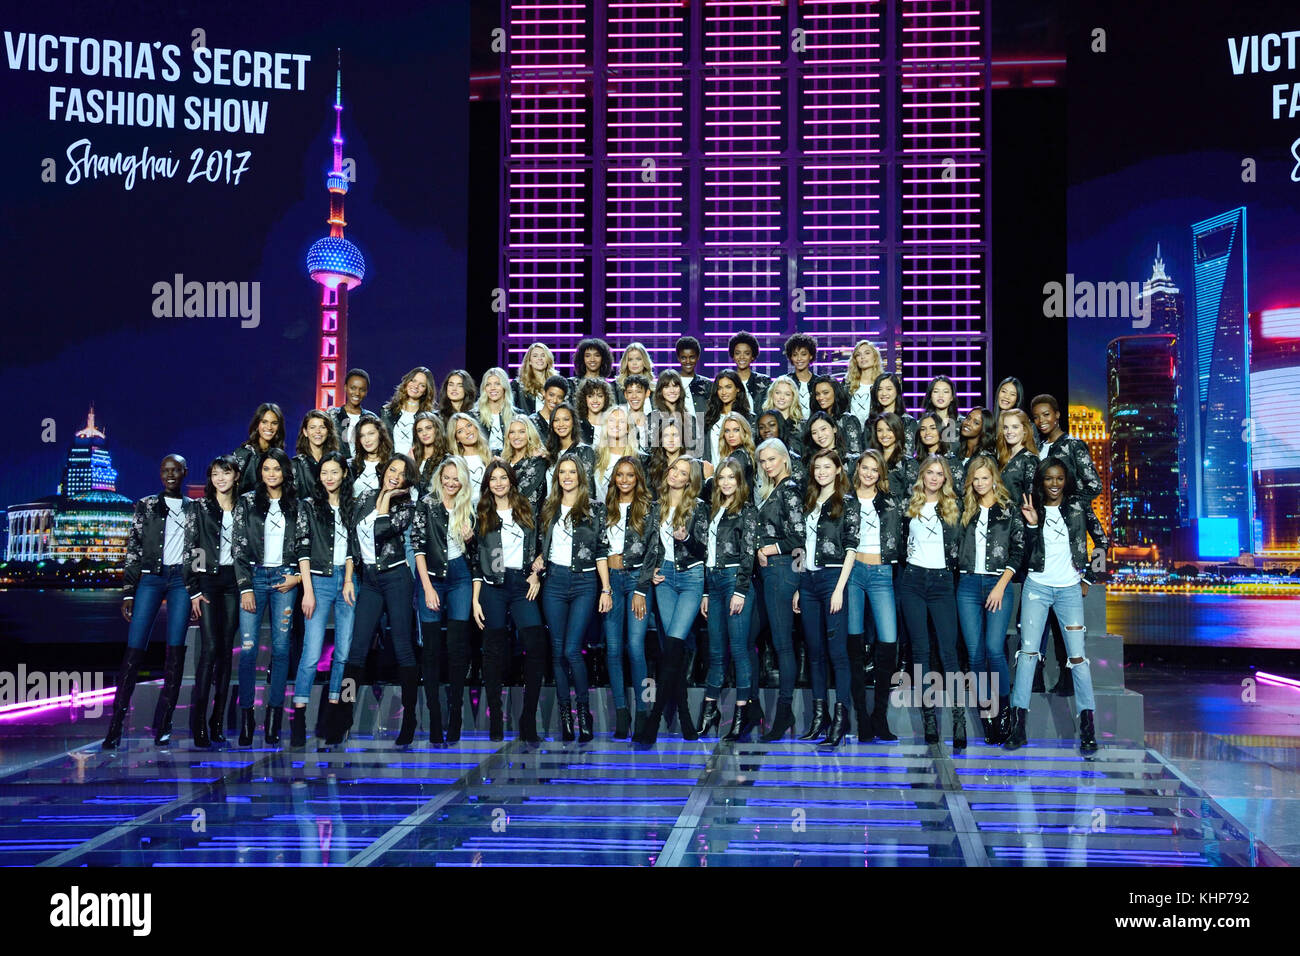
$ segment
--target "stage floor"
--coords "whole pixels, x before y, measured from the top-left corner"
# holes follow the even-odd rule
[[[97,743],[0,772],[0,864],[71,866],[542,866],[557,865],[692,866],[1250,866],[1280,863],[1279,858],[1155,750],[1108,747],[1087,761],[1067,741],[1035,741],[1015,754],[973,743],[965,755],[913,742],[858,744],[852,737],[833,752],[800,742],[731,744],[712,739],[690,743],[668,734],[648,753],[604,735],[588,745],[492,743],[480,731],[443,750],[419,744],[404,753],[393,750],[391,736],[353,738],[342,752],[278,749],[194,751],[187,736],[167,751],[138,735],[117,755],[100,754]]]

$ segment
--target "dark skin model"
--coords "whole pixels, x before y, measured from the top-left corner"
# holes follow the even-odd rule
[[[1046,466],[1043,479],[1044,499],[1045,506],[1054,506],[1059,507],[1063,504],[1066,481],[1066,473],[1064,467],[1057,461]],[[1023,494],[1022,499],[1021,510],[1027,526],[1036,526],[1038,522],[1038,515],[1029,494]],[[1089,586],[1087,581],[1081,581],[1082,594],[1086,596]],[[1077,663],[1081,662],[1081,658],[1071,660]]]
[[[679,364],[681,376],[684,378],[694,378],[694,371],[699,359],[699,352],[692,348],[682,348],[677,351],[677,356]]]
[[[182,455],[169,455],[161,462],[160,473],[164,497],[183,498],[182,491],[184,480],[187,474],[187,464]],[[122,617],[128,622],[132,621],[133,597],[125,597],[122,606]],[[199,620],[201,603],[204,599],[200,596],[191,599],[191,621]]]
[[[1055,410],[1049,405],[1045,403],[1040,403],[1032,407],[1032,418],[1040,434],[1046,443],[1054,442],[1064,434],[1059,426],[1060,416],[1059,410]]]
[[[361,405],[368,394],[368,385],[365,379],[360,376],[350,376],[345,383],[346,398],[344,408],[346,413],[358,414],[362,412]]]

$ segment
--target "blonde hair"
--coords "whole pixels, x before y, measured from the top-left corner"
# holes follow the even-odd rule
[[[943,469],[944,481],[939,491],[939,499],[936,505],[936,509],[945,524],[956,524],[961,514],[953,487],[951,471],[947,462],[941,455],[930,455],[922,459],[907,507],[906,513],[909,518],[919,517],[922,508],[926,503],[926,495],[924,489],[924,474],[935,462]]]
[[[445,469],[450,466],[455,468],[461,487],[454,498],[449,513],[449,531],[459,535],[461,527],[465,525],[474,526],[474,514],[473,495],[467,462],[463,456],[451,455],[444,458],[439,464],[435,473],[437,480],[436,486],[432,490],[438,500],[442,501],[441,477]]]
[[[768,389],[762,410],[776,410],[776,406],[773,400],[775,390],[779,385],[790,389],[792,400],[788,420],[792,423],[800,423],[803,419],[803,413],[798,390],[793,379],[787,375],[782,375],[775,378]]]
[[[534,342],[526,350],[520,364],[518,378],[525,394],[536,397],[542,394],[546,380],[555,374],[555,361],[553,352],[547,345],[541,342]],[[547,357],[547,367],[543,372],[537,373],[533,370],[529,361],[532,353],[536,349],[541,349]]]
[[[653,391],[656,378],[652,360],[645,346],[639,342],[632,342],[627,345],[622,354],[615,380],[620,387],[624,385],[626,377],[630,374],[639,374],[644,376],[651,382],[649,391]],[[628,373],[627,368],[627,356],[634,351],[640,352],[644,361],[645,369],[639,373]]]
[[[595,470],[598,476],[602,475],[611,462],[626,456],[639,457],[639,449],[636,445],[627,411],[621,406],[615,406],[604,415],[602,435],[595,457]],[[616,448],[610,445],[608,439],[610,432],[609,422],[616,414],[625,422],[625,431],[622,445]]]
[[[480,422],[473,416],[464,412],[458,412],[450,416],[447,425],[447,439],[449,454],[453,456],[466,456],[466,446],[462,446],[456,436],[457,423],[461,420],[470,422],[478,432],[478,439],[474,447],[478,449],[477,456],[486,464],[491,461],[492,456],[488,446],[488,438]]]
[[[678,506],[672,510],[672,523],[674,530],[685,528],[698,502],[703,482],[703,473],[698,461],[683,455],[666,468],[660,486],[657,490],[659,500],[663,502],[664,507],[668,507],[670,492],[668,477],[672,470],[679,462],[686,461],[690,477],[687,485],[681,492],[681,500]]]
[[[1031,455],[1036,457],[1039,451],[1034,436],[1034,431],[1031,420],[1026,412],[1018,408],[1003,410],[997,421],[996,452],[999,466],[1005,468],[1012,456],[1010,448],[1005,439],[1003,427],[1007,418],[1014,418],[1021,424],[1024,436],[1022,444],[1024,449]]]
[[[996,463],[988,454],[979,454],[973,459],[966,470],[964,478],[964,507],[962,517],[962,524],[967,525],[978,515],[981,507],[979,497],[974,490],[972,479],[976,470],[982,468],[988,470],[994,480],[993,491],[997,504],[1007,508],[1010,504],[1010,493],[1000,478],[1000,472]]]
[[[753,461],[755,450],[751,429],[747,419],[741,414],[733,411],[723,416],[720,420],[723,427],[719,430],[718,445],[715,451],[720,462],[734,452],[725,442],[725,426],[728,421],[736,421],[740,423],[742,431],[742,442],[739,447],[747,452]]]
[[[728,459],[719,464],[713,477],[713,484],[711,500],[711,514],[716,513],[722,506],[723,497],[719,484],[718,479],[724,469],[733,475],[737,483],[735,492],[731,496],[726,508],[727,514],[739,514],[742,509],[749,499],[748,485],[744,473],[744,469],[733,460]]]
[[[548,457],[539,432],[529,417],[525,416],[515,416],[505,428],[505,446],[502,451],[502,457],[509,462],[513,455],[513,449],[509,443],[509,430],[516,423],[522,424],[525,430],[527,438],[525,448],[520,460],[537,456]]]
[[[855,344],[848,360],[845,376],[845,386],[850,395],[856,392],[863,380],[872,384],[877,376],[883,372],[879,349],[867,340],[861,340]],[[872,357],[872,363],[867,372],[863,373],[859,368],[855,358],[858,350],[865,347],[870,350]]]
[[[503,392],[501,413],[503,436],[515,416],[510,387],[510,379],[505,370],[499,367],[492,367],[485,372],[480,380],[479,397],[475,409],[478,419],[485,429],[490,428],[491,411],[485,388],[488,379],[494,377],[498,379],[501,384]]]
[[[859,485],[859,476],[862,464],[869,459],[876,464],[878,470],[877,485],[877,493],[891,494],[889,479],[889,466],[885,461],[882,453],[875,449],[866,449],[859,458],[854,468],[850,483],[852,492],[856,495]]]

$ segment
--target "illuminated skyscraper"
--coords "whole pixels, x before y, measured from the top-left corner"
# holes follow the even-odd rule
[[[1191,523],[1195,511],[1197,472],[1195,467],[1196,455],[1190,436],[1195,432],[1194,420],[1196,405],[1188,374],[1190,354],[1188,329],[1185,325],[1184,297],[1167,272],[1158,242],[1151,277],[1143,283],[1142,297],[1148,300],[1150,325],[1142,331],[1146,334],[1167,334],[1175,336],[1176,375],[1175,384],[1179,413],[1178,420],[1179,458],[1179,522],[1184,528]]]
[[[347,328],[349,292],[363,281],[366,263],[359,249],[344,237],[344,199],[349,187],[349,180],[343,164],[341,124],[341,62],[336,76],[335,131],[333,139],[333,165],[325,177],[330,199],[329,234],[312,245],[307,256],[307,267],[310,278],[321,286],[318,364],[313,407],[325,409],[341,404],[342,377],[347,369]]]
[[[1085,442],[1102,483],[1102,492],[1093,502],[1095,512],[1107,533],[1111,537],[1112,520],[1110,468],[1111,462],[1110,439],[1107,432],[1104,413],[1100,410],[1083,406],[1072,406],[1069,411],[1068,424],[1068,434]]]
[[[1300,556],[1300,435],[1295,424],[1295,402],[1300,390],[1300,306],[1265,310],[1250,314],[1251,406],[1253,417],[1252,455],[1257,514],[1260,526],[1256,549],[1259,554],[1276,558]]]
[[[1122,549],[1155,549],[1160,558],[1167,558],[1179,522],[1178,425],[1176,338],[1172,335],[1123,336],[1110,342],[1107,351],[1107,415],[1110,438],[1110,485],[1115,547]]]
[[[106,432],[96,425],[93,403],[89,410],[85,427],[76,433],[65,464],[60,491],[65,496],[72,497],[91,491],[115,492],[117,474],[106,447]]]
[[[1234,532],[1239,553],[1252,550],[1254,515],[1249,444],[1245,438],[1249,416],[1249,346],[1246,332],[1247,278],[1246,208],[1240,207],[1192,225],[1196,328],[1196,380],[1197,384],[1196,445],[1199,456],[1198,526],[1202,557],[1236,557],[1225,552]]]

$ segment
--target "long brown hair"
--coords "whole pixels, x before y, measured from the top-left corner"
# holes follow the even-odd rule
[[[422,366],[413,368],[403,376],[387,406],[394,419],[403,412],[407,398],[406,387],[417,374],[422,374],[425,378],[427,388],[425,393],[419,401],[417,412],[433,410],[436,396],[436,386],[433,374],[428,368]]]
[[[361,427],[372,424],[376,427],[379,438],[379,442],[375,453],[380,461],[386,461],[390,459],[394,450],[392,438],[383,422],[376,416],[372,414],[363,414],[358,421],[353,432],[356,445],[353,463],[353,469],[354,475],[360,475],[368,456],[361,443],[360,437]]]
[[[306,429],[308,423],[314,419],[319,419],[324,423],[327,430],[327,437],[322,449],[322,462],[325,454],[338,450],[339,444],[336,427],[333,418],[326,412],[320,409],[313,409],[304,416],[300,429],[296,445],[296,452],[301,455],[307,456],[311,455],[310,441],[307,436]]]
[[[749,492],[743,468],[732,459],[728,458],[723,460],[718,466],[713,477],[713,481],[710,514],[714,514],[723,506],[723,496],[719,486],[719,477],[724,469],[730,473],[736,479],[736,488],[726,506],[727,514],[738,515],[749,500]]]
[[[890,494],[889,473],[889,468],[882,453],[875,449],[867,449],[860,457],[855,467],[855,471],[851,481],[851,490],[856,495],[859,485],[859,476],[862,464],[867,460],[873,461],[878,467],[877,493]]]
[[[448,455],[448,446],[444,423],[436,412],[423,411],[416,414],[412,431],[414,441],[410,454],[421,472],[422,480],[429,478],[433,464],[439,462]],[[425,445],[418,437],[418,426],[423,421],[429,421],[433,424],[435,440],[431,445]]]
[[[831,460],[836,468],[836,474],[831,494],[827,500],[830,505],[828,515],[832,520],[838,520],[844,512],[844,496],[849,492],[849,481],[844,472],[842,461],[838,452],[832,449],[820,449],[812,454],[808,460],[807,469],[809,478],[807,490],[805,494],[804,509],[806,515],[817,509],[821,488],[814,476],[814,468],[817,461],[823,458]]]
[[[699,500],[700,491],[703,483],[703,474],[701,465],[697,460],[682,456],[676,460],[666,469],[658,490],[658,498],[667,508],[670,491],[667,480],[672,468],[682,461],[687,463],[690,478],[686,487],[682,489],[682,501],[673,513],[673,526],[675,530],[685,528]]]
[[[635,479],[627,520],[628,526],[639,535],[644,534],[645,519],[651,504],[651,496],[646,477],[637,456],[625,455],[616,461],[610,483],[613,487],[613,478],[625,463],[631,466]],[[615,488],[615,493],[607,493],[605,521],[607,526],[616,524],[621,516],[620,500],[621,495]]]
[[[541,527],[550,527],[559,517],[564,493],[560,486],[558,472],[559,467],[568,462],[572,462],[577,472],[577,487],[574,492],[575,500],[568,517],[570,529],[590,519],[592,511],[588,490],[588,479],[581,461],[575,453],[565,453],[560,456],[556,465],[556,471],[550,491],[542,508],[540,519]]]
[[[508,501],[516,523],[523,527],[531,529],[535,526],[531,503],[519,491],[518,481],[514,470],[507,461],[498,456],[491,459],[485,468],[481,486],[480,498],[477,509],[477,533],[482,536],[499,529],[502,523],[495,506],[495,497],[490,490],[489,483],[495,471],[499,469],[504,471],[509,481]]]
[[[1022,444],[1024,450],[1036,458],[1039,452],[1034,435],[1035,430],[1027,413],[1018,408],[1011,408],[1002,412],[997,421],[996,451],[998,464],[1001,468],[1005,468],[1012,456],[1010,448],[1005,439],[1003,427],[1007,418],[1013,418],[1021,424],[1024,436]]]

